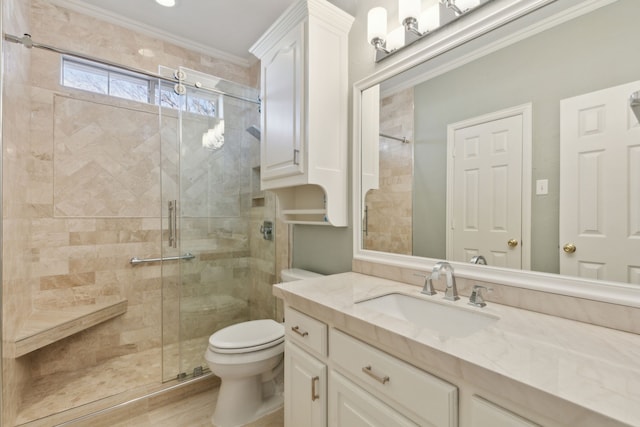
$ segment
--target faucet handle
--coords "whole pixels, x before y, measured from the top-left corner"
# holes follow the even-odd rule
[[[493,289],[485,286],[479,285],[474,285],[469,300],[468,304],[477,307],[485,307],[486,305],[482,292],[484,290],[490,293]]]
[[[433,286],[432,281],[430,274],[420,274],[414,273],[414,276],[424,277],[424,283],[423,288],[421,292],[422,293],[426,295],[436,295],[437,293]]]

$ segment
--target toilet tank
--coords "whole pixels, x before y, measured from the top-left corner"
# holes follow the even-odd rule
[[[323,276],[322,274],[317,273],[306,270],[295,268],[291,269],[285,269],[281,271],[281,278],[282,282],[289,282],[294,281]]]

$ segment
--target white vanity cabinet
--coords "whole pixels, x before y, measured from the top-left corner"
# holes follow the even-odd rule
[[[329,392],[329,424],[339,426],[380,425],[454,427],[458,426],[458,391],[456,386],[435,377],[369,345],[335,329],[330,330],[330,358],[333,369],[353,381],[353,384],[332,370],[330,377]],[[376,416],[366,410],[367,406],[376,408]]]
[[[261,190],[273,190],[278,196],[284,221],[289,223],[322,224],[340,226],[347,226],[347,168],[348,80],[348,33],[354,18],[325,0],[299,0],[290,7],[249,50],[261,60],[262,131],[261,146]]]
[[[285,427],[307,426],[312,427],[327,427],[327,366],[326,362],[327,348],[327,325],[290,308],[286,307],[285,312],[285,394]]]
[[[474,394],[471,399],[471,411],[469,418],[471,421],[471,427],[539,427],[539,424],[534,423],[510,411],[484,399]]]
[[[362,388],[335,371],[331,371],[330,377],[329,406],[329,413],[330,425],[334,427],[387,427],[391,426],[398,427],[415,427],[419,425],[414,422],[367,392]]]
[[[288,341],[285,346],[285,413],[284,418],[286,427],[300,426],[319,427],[327,427],[327,368],[325,364]]]
[[[458,393],[457,387],[431,375],[352,337],[298,311],[285,306],[285,427],[313,426],[351,427],[364,426],[397,427],[410,426],[457,427]]]

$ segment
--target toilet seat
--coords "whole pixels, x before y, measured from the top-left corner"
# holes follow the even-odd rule
[[[271,319],[263,319],[259,320],[249,321],[232,325],[222,329],[211,335],[209,339],[209,347],[211,351],[218,353],[232,354],[253,352],[276,346],[284,341],[284,326],[281,324]]]

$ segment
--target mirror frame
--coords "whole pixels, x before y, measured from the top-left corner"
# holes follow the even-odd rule
[[[439,259],[395,254],[362,249],[362,185],[361,142],[363,121],[362,116],[362,92],[398,74],[420,65],[424,68],[419,74],[424,81],[513,43],[618,0],[494,0],[477,9],[466,18],[454,22],[377,65],[375,73],[353,84],[353,207],[353,259],[361,261],[428,272]],[[625,283],[594,280],[541,272],[509,269],[458,262],[451,262],[458,277],[500,284],[531,290],[599,301],[640,308],[640,286]],[[453,53],[452,58],[442,59],[448,52]],[[482,35],[486,39],[474,44]],[[458,46],[460,53],[452,52]]]

